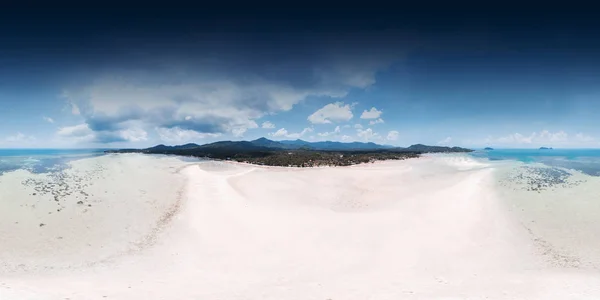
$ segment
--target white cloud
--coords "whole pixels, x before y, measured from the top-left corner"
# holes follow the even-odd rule
[[[297,104],[308,99],[319,97],[337,98],[333,102],[339,101],[353,89],[365,89],[375,83],[377,74],[403,57],[412,42],[407,40],[400,43],[388,40],[381,35],[365,31],[360,33],[338,36],[334,39],[327,38],[327,43],[322,43],[324,36],[320,34],[313,35],[303,42],[303,52],[311,54],[309,59],[290,59],[287,49],[269,49],[270,56],[258,51],[248,51],[242,55],[238,53],[244,42],[235,39],[226,39],[214,44],[211,36],[196,36],[193,42],[174,40],[179,47],[160,49],[142,44],[132,46],[131,53],[146,53],[130,61],[126,60],[116,65],[112,64],[104,66],[101,72],[77,81],[87,83],[82,86],[66,86],[63,95],[72,114],[81,116],[93,132],[113,132],[124,130],[128,121],[139,121],[141,129],[152,132],[156,128],[176,128],[204,133],[220,133],[224,135],[241,135],[263,117],[291,110]],[[353,118],[351,106],[340,114],[313,114],[313,124],[332,123]],[[354,46],[360,41],[360,47]]]
[[[95,143],[105,143],[128,142],[135,142],[146,141],[148,138],[147,132],[136,124],[127,124],[131,126],[126,126],[118,130],[108,131],[93,131],[86,122],[78,125],[62,127],[57,131],[57,135],[62,138],[69,138],[78,142]]]
[[[388,132],[386,139],[390,141],[395,141],[397,140],[399,136],[399,132],[397,131],[393,130]]]
[[[358,123],[354,125],[354,128],[357,129],[361,129],[364,127],[360,124]]]
[[[351,136],[345,135],[344,134],[341,138],[342,141],[350,141],[352,139]]]
[[[120,136],[124,139],[131,142],[138,142],[147,140],[147,132],[144,130],[140,128],[128,128],[120,131]]]
[[[342,127],[345,129],[347,129],[353,127],[351,125],[347,124]]]
[[[70,110],[71,114],[76,115],[80,115],[81,113],[79,106],[74,102],[78,100],[76,100],[79,96],[77,92],[72,91],[65,89],[64,89],[59,96],[59,98],[62,98],[66,100],[66,103],[67,107],[63,108]]]
[[[377,124],[384,123],[384,120],[381,118],[376,119],[378,120],[373,120],[369,122],[369,125],[373,125]]]
[[[54,120],[52,118],[48,117],[45,117],[44,115],[43,119],[47,122],[50,123],[54,123]]]
[[[378,133],[374,132],[371,128],[368,128],[364,130],[362,129],[357,129],[357,136],[362,139],[366,141],[369,141],[381,139],[381,137]]]
[[[272,113],[290,110],[297,103],[309,96],[322,96],[337,97],[346,95],[336,90],[323,89],[300,89],[284,84],[278,84],[258,79],[252,82],[239,83],[226,80],[211,80],[191,79],[182,83],[146,84],[133,78],[127,80],[107,79],[98,79],[94,84],[73,92],[67,90],[63,94],[72,105],[74,112],[80,112],[92,131],[110,131],[121,130],[127,121],[138,121],[142,127],[177,128],[184,130],[191,130],[201,133],[229,133],[235,136],[241,136],[249,129],[258,128],[255,120]]]
[[[567,140],[568,139],[568,135],[567,133],[563,131],[559,131],[555,133],[552,133],[546,130],[543,130],[539,135],[539,139],[542,140],[547,140],[551,142],[562,142]],[[534,134],[534,139],[535,137],[535,132]]]
[[[317,134],[321,137],[326,137],[330,136],[339,135],[341,131],[341,130],[340,126],[336,126],[334,130],[331,132],[327,132],[319,133]]]
[[[447,137],[437,142],[437,145],[447,145],[452,141],[452,137]]]
[[[219,133],[201,133],[191,130],[187,130],[176,127],[172,128],[157,128],[155,129],[161,140],[168,143],[180,143],[178,144],[197,142],[200,140],[207,138],[216,138],[222,135]]]
[[[307,118],[311,123],[316,124],[326,124],[334,122],[349,121],[353,116],[351,109],[351,105],[340,102],[334,102],[326,105],[312,114]]]
[[[363,119],[376,119],[381,117],[382,111],[378,110],[374,107],[373,107],[369,110],[364,110],[360,118]]]
[[[578,142],[589,143],[597,142],[598,140],[591,136],[583,134],[584,133],[577,133],[575,136],[575,138]]]
[[[275,124],[272,123],[268,121],[266,121],[262,123],[262,128],[265,129],[271,129],[275,128]]]
[[[544,130],[539,132],[533,132],[529,134],[514,133],[499,137],[494,137],[490,136],[479,143],[470,141],[472,144],[483,144],[487,146],[527,147],[539,147],[543,146],[558,147],[595,147],[600,146],[600,141],[593,137],[582,133],[578,133],[574,135],[570,135],[566,132],[562,130],[554,132]]]
[[[293,133],[288,132],[285,128],[282,128],[273,133],[269,133],[269,136],[276,137],[283,137],[288,138],[297,139],[301,137],[310,132],[313,132],[314,130],[313,128],[307,127],[308,128],[304,128],[301,132]]]
[[[85,124],[80,124],[73,126],[69,126],[60,128],[57,133],[59,136],[68,137],[83,137],[90,136],[90,139],[93,132],[89,127],[88,125],[84,123]]]
[[[23,143],[35,141],[37,139],[33,136],[27,135],[20,132],[17,132],[16,134],[9,136],[5,138],[5,141],[9,143]]]
[[[535,132],[528,136],[525,136],[519,133],[510,134],[499,138],[495,140],[497,142],[505,144],[531,144],[536,133]]]
[[[280,129],[275,132],[271,134],[270,135],[274,137],[288,136],[286,135],[288,135],[288,131],[284,128],[282,128]]]

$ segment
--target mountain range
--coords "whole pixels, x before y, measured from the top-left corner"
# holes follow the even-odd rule
[[[200,145],[192,143],[174,146],[159,145],[152,147],[140,150],[144,152],[157,153],[192,150],[218,150],[220,149],[229,151],[262,151],[285,150],[304,150],[327,151],[365,151],[380,150],[403,151],[426,152],[468,152],[471,150],[465,148],[455,147],[429,146],[421,144],[412,145],[405,148],[386,145],[382,145],[370,142],[365,143],[361,142],[350,142],[346,143],[333,141],[310,142],[298,139],[296,140],[289,140],[275,141],[263,137],[258,139],[250,141],[222,141]]]

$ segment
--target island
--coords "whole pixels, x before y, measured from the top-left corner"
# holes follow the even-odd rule
[[[539,150],[553,150],[553,148],[551,147],[540,147]]]
[[[135,153],[176,155],[218,160],[228,160],[259,165],[293,167],[340,166],[346,166],[383,160],[400,160],[419,157],[422,153],[443,153],[470,152],[474,150],[456,147],[429,146],[421,144],[412,145],[406,148],[359,142],[346,143],[329,141],[321,142],[310,142],[299,140],[275,141],[264,138],[260,138],[252,141],[223,141],[201,145],[191,143],[177,146],[158,145],[153,147],[142,149],[128,149],[108,150],[104,153]]]
[[[494,150],[494,148],[489,147],[485,147],[484,150]]]

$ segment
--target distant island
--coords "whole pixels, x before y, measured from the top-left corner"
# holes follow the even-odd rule
[[[485,147],[487,148],[484,148],[484,150],[494,150],[494,148],[489,147]]]
[[[539,150],[553,150],[553,148],[551,147],[540,147]]]
[[[457,147],[430,146],[421,144],[416,144],[405,148],[369,143],[354,142],[346,143],[329,141],[319,142],[309,142],[301,140],[293,140],[275,141],[264,138],[260,138],[252,141],[223,141],[201,145],[193,143],[175,146],[158,145],[153,147],[142,149],[130,149],[106,150],[105,153],[134,153],[179,155],[221,160],[230,160],[260,165],[296,167],[333,166],[346,166],[383,160],[399,160],[417,157],[424,153],[443,153],[470,152],[474,150]]]

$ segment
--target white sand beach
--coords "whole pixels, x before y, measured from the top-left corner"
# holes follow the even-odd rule
[[[600,272],[596,267],[600,258],[591,250],[600,240],[594,218],[600,215],[600,205],[586,200],[575,205],[586,217],[579,217],[572,210],[557,221],[553,219],[565,206],[545,204],[539,195],[568,194],[567,190],[537,192],[533,203],[525,202],[531,193],[504,191],[497,184],[497,167],[462,156],[430,156],[402,161],[390,161],[347,167],[303,168],[273,168],[223,162],[184,162],[172,157],[125,154],[77,160],[61,177],[17,171],[0,175],[0,299],[317,299],[321,300],[410,299],[600,299]],[[556,227],[577,231],[578,240],[567,239],[569,233]],[[591,196],[595,181],[590,176],[585,187]]]

